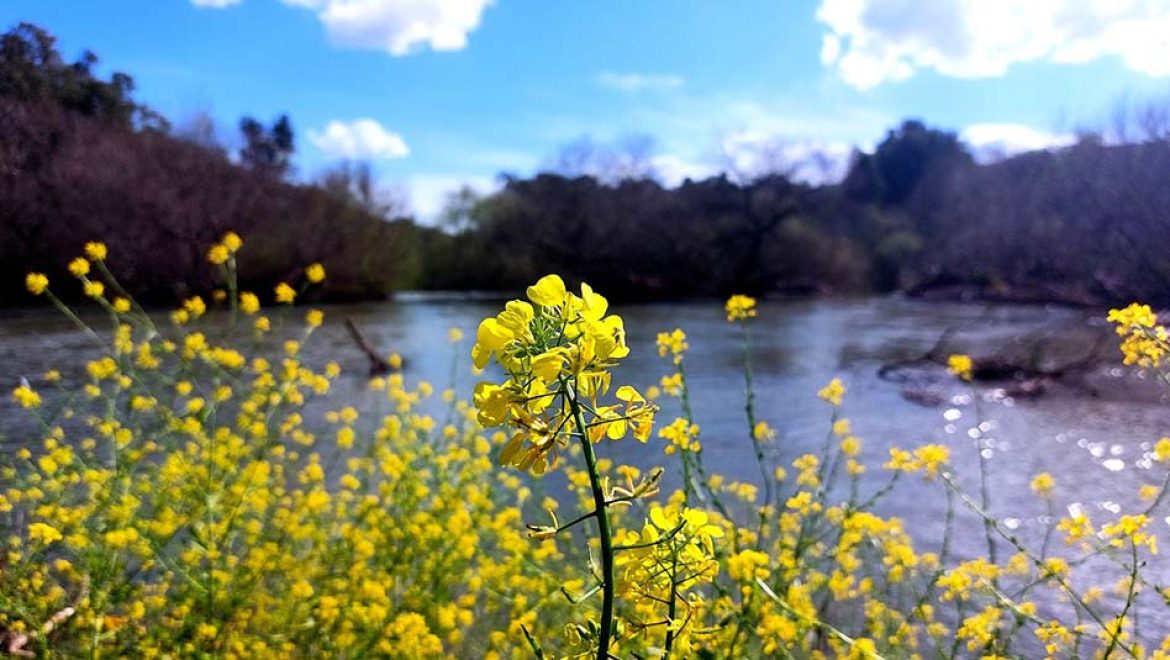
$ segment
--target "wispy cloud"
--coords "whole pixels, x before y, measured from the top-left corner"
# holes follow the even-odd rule
[[[1020,2],[1016,0],[940,0],[918,3],[895,0],[821,0],[816,16],[830,30],[823,37],[821,56],[823,64],[833,67],[845,82],[861,90],[907,79],[923,68],[948,76],[962,78],[1002,77],[1014,63],[1041,61],[1066,64],[1087,62],[1106,56],[1116,56],[1130,69],[1155,77],[1170,76],[1170,41],[1164,37],[1170,30],[1170,4],[1161,1],[1097,2],[1082,0],[1053,0],[1046,2]]]
[[[623,73],[608,71],[603,71],[597,75],[596,82],[600,87],[625,93],[636,93],[646,91],[659,91],[679,88],[684,85],[685,81],[683,77],[671,74],[644,73],[628,72]]]
[[[1005,123],[981,123],[969,125],[960,132],[960,139],[971,147],[977,159],[984,161],[994,160],[1030,151],[1067,146],[1077,141],[1075,135],[1052,133],[1021,124]]]
[[[400,134],[389,131],[376,121],[367,117],[350,122],[330,121],[323,131],[310,130],[308,134],[309,140],[319,149],[328,156],[336,158],[361,159],[366,160],[403,158],[411,152]]]
[[[500,190],[500,184],[494,177],[481,175],[432,174],[417,174],[406,178],[395,186],[407,199],[406,204],[408,208],[417,218],[426,223],[436,223],[446,206],[451,196],[467,186],[479,194],[487,194]]]
[[[458,51],[467,47],[469,34],[479,27],[483,12],[496,0],[281,0],[284,4],[314,11],[335,44],[349,47],[384,51],[395,56],[403,56],[429,48],[435,51]],[[244,0],[190,0],[198,7],[223,8],[237,4]]]

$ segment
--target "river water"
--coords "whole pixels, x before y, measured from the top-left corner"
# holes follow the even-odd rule
[[[941,365],[915,368],[904,383],[878,377],[881,365],[925,355],[949,329],[947,349],[980,355],[1029,352],[1042,364],[1064,359],[1087,346],[1085,337],[1102,336],[1102,314],[1056,307],[925,302],[898,297],[788,300],[763,303],[751,325],[758,417],[779,430],[772,448],[780,464],[821,448],[829,428],[830,408],[814,394],[832,377],[840,377],[849,389],[842,412],[851,419],[870,470],[862,478],[864,489],[874,490],[889,478],[881,468],[890,448],[941,442],[949,446],[958,477],[970,492],[977,493],[979,451],[987,457],[992,512],[1026,539],[1035,542],[1048,524],[1044,504],[1028,491],[1032,476],[1045,470],[1057,477],[1054,498],[1058,515],[1074,503],[1085,508],[1097,523],[1140,508],[1135,491],[1143,484],[1161,483],[1165,470],[1149,461],[1154,441],[1170,432],[1170,407],[1156,389],[1144,386],[1150,375],[1109,365],[1094,369],[1075,386],[1056,383],[1040,398],[1015,398],[998,385],[970,387],[947,376]],[[671,371],[668,361],[656,356],[655,333],[679,327],[688,332],[690,347],[686,364],[708,469],[733,479],[752,480],[758,473],[743,411],[742,353],[738,329],[725,323],[719,302],[620,305],[611,310],[625,317],[631,351],[613,380],[643,389]],[[380,351],[405,356],[407,381],[427,380],[440,390],[451,382],[453,356],[461,361],[454,372],[457,389],[465,396],[474,384],[466,355],[479,320],[500,310],[500,301],[408,294],[388,303],[326,307],[327,322],[305,349],[308,362],[339,361],[346,375],[330,398],[369,403],[365,382],[366,363],[340,322],[350,317]],[[86,338],[50,309],[10,313],[0,321],[0,353],[7,387],[57,366],[78,383],[89,348]],[[901,516],[924,549],[937,549],[946,508],[941,483],[925,484],[916,478],[906,480],[877,507],[882,514]],[[674,458],[663,455],[661,439],[642,444],[629,440],[602,446],[602,452],[639,466],[676,465]],[[984,554],[987,544],[974,516],[961,514],[954,550],[959,559]],[[19,446],[28,431],[9,396],[0,405],[3,447]],[[1155,511],[1157,533],[1169,540],[1170,510]],[[446,340],[448,328],[462,328],[468,337],[456,349]],[[666,399],[660,419],[665,424],[678,413],[674,400]],[[1001,557],[1011,552],[1001,543]]]

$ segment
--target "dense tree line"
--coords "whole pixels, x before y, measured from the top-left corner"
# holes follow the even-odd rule
[[[223,145],[176,135],[164,119],[132,98],[133,80],[121,72],[104,81],[94,75],[95,56],[88,53],[72,64],[62,59],[48,32],[24,23],[0,37],[0,295],[6,300],[28,301],[21,281],[28,270],[46,271],[65,295],[76,295],[79,288],[64,272],[64,264],[90,239],[109,243],[113,271],[137,296],[162,303],[212,288],[214,273],[206,262],[206,249],[230,229],[242,234],[249,247],[240,268],[243,287],[264,291],[281,279],[297,277],[301,267],[316,260],[329,263],[329,276],[322,294],[334,298],[366,298],[388,295],[408,277],[410,257],[407,248],[415,232],[406,221],[391,221],[351,193],[350,173],[341,171],[328,186],[291,184],[285,177],[294,148],[294,133],[288,117],[279,117],[270,127],[250,117],[240,121],[242,148],[233,156]]]
[[[542,174],[530,179],[508,179],[500,192],[461,208],[455,235],[432,237],[422,250],[423,283],[440,288],[475,288],[489,281],[513,288],[551,271],[566,273],[631,298],[724,295],[732,291],[857,293],[902,290],[926,295],[1097,304],[1139,299],[1170,303],[1170,186],[1170,131],[1148,131],[1124,144],[1109,144],[1090,134],[1070,148],[1028,153],[989,164],[979,164],[954,134],[909,121],[890,131],[872,153],[855,153],[845,179],[836,185],[809,186],[776,174],[737,184],[722,176],[666,188],[650,180],[630,179],[604,184],[594,177]]]
[[[902,290],[924,294],[1098,303],[1141,299],[1170,304],[1170,195],[1170,113],[1148,108],[1135,115],[1123,139],[1087,136],[1071,147],[980,164],[954,134],[910,120],[891,130],[871,153],[855,153],[845,178],[837,184],[813,186],[778,172],[747,181],[718,176],[666,188],[635,166],[607,175],[564,156],[573,166],[527,178],[508,177],[500,191],[482,198],[466,192],[454,197],[440,228],[419,226],[379,199],[369,167],[345,163],[310,184],[289,181],[296,134],[286,115],[269,124],[247,117],[239,122],[241,147],[234,153],[206,135],[176,133],[159,114],[134,100],[132,77],[118,72],[105,81],[94,74],[96,57],[86,52],[77,62],[65,62],[46,31],[24,23],[0,37],[0,299],[28,301],[21,288],[23,273],[33,268],[64,279],[63,265],[88,239],[106,239],[113,251],[115,272],[142,297],[164,303],[213,286],[204,251],[228,229],[242,233],[249,247],[242,271],[243,286],[261,291],[318,259],[329,264],[328,298],[382,297],[402,288],[514,290],[551,271],[589,281],[616,298],[638,299],[725,295],[730,292],[846,293]]]

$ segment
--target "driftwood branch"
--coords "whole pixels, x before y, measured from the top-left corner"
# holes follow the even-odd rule
[[[351,318],[345,318],[345,325],[351,337],[357,346],[365,355],[369,362],[369,375],[374,376],[383,375],[389,373],[392,369],[391,365],[384,359],[379,354],[357,327]]]
[[[915,358],[904,359],[885,363],[878,369],[878,377],[884,380],[893,380],[895,375],[899,370],[936,364],[945,364],[949,354],[947,348],[952,337],[957,333],[967,327],[977,327],[985,323],[992,310],[991,306],[985,306],[977,318],[969,323],[949,326],[944,329],[936,339],[929,350]]]

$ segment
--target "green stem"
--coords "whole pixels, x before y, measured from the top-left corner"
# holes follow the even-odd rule
[[[665,643],[664,657],[669,657],[672,649],[675,635],[674,630],[674,621],[677,614],[677,569],[678,557],[677,553],[672,553],[672,565],[670,574],[671,582],[668,611],[668,625]]]
[[[1126,601],[1123,610],[1115,619],[1115,629],[1110,632],[1110,641],[1102,656],[1104,660],[1108,659],[1116,648],[1121,637],[1125,618],[1134,604],[1136,592],[1137,575],[1139,571],[1139,566],[1137,554],[1137,545],[1131,537],[1130,541],[1132,565]]]
[[[719,496],[718,492],[710,486],[709,477],[703,462],[702,453],[702,446],[693,452],[681,452],[683,458],[684,470],[689,467],[687,463],[688,459],[693,459],[693,465],[698,477],[692,474],[689,479],[693,479],[698,483],[692,484],[695,495],[704,500],[709,499],[723,517],[731,520],[731,515]],[[689,386],[683,361],[679,360],[677,366],[681,382],[680,400],[684,417],[689,426],[694,425],[694,417],[690,399]]]
[[[602,486],[596,458],[591,442],[588,437],[576,389],[574,389],[569,400],[570,408],[582,447],[593,496],[600,543],[600,554],[603,588],[602,592],[603,598],[598,641],[598,660],[609,660],[609,647],[612,634],[615,591],[614,570],[614,555],[605,493]]]
[[[744,364],[745,388],[745,412],[747,417],[749,434],[761,473],[765,493],[764,502],[764,507],[770,506],[772,502],[772,480],[766,465],[763,449],[755,432],[756,425],[754,383],[751,360],[750,339],[749,329],[745,320],[742,324],[742,345]]]

